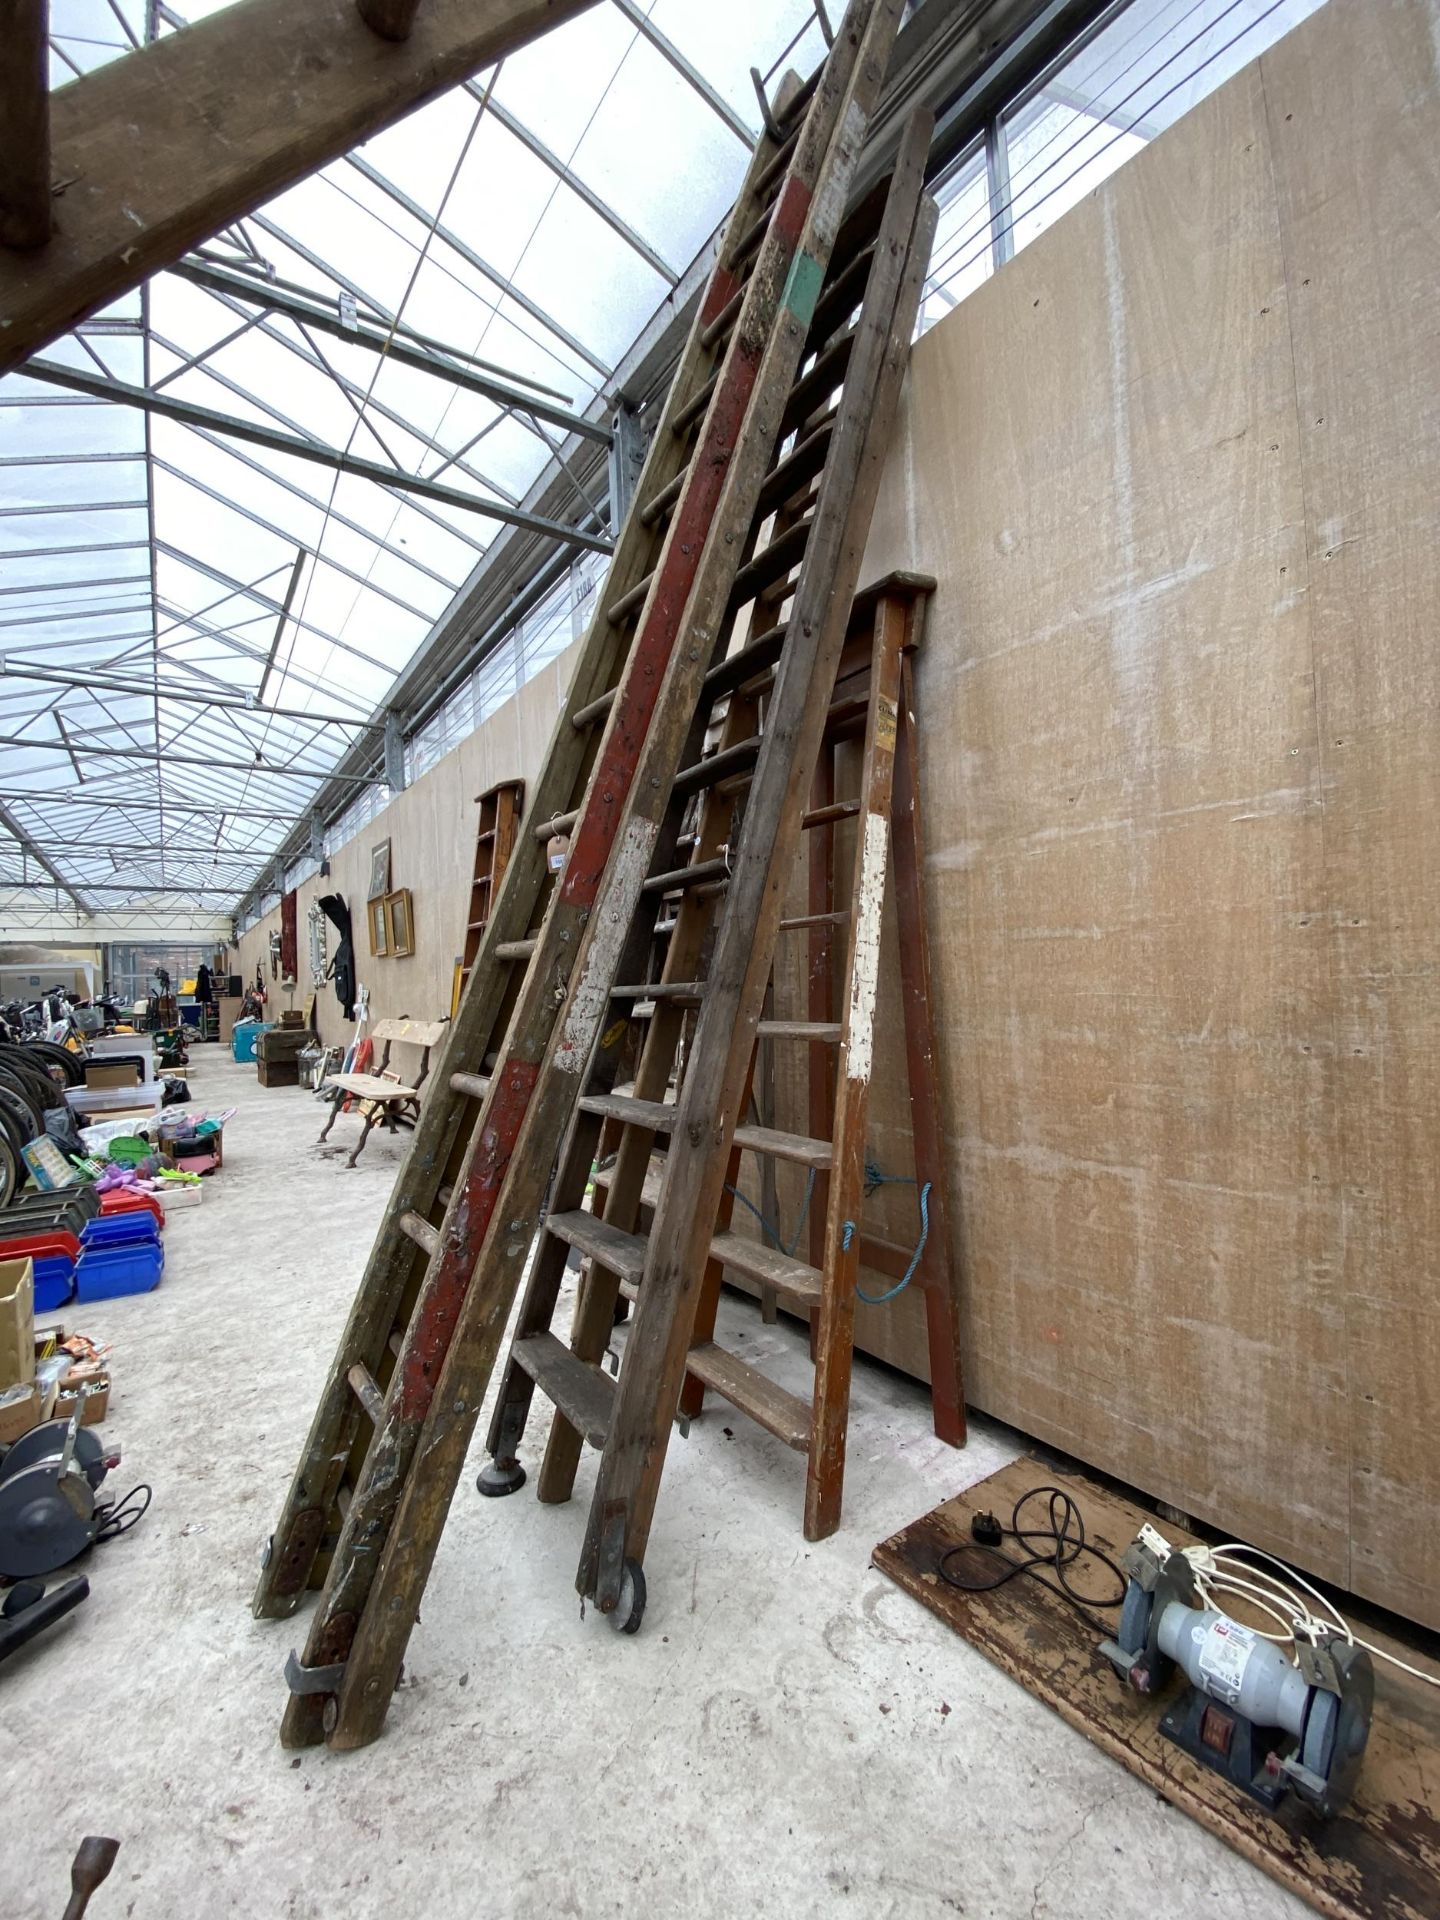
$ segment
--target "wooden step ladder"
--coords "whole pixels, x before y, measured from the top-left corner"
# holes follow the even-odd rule
[[[472,972],[499,889],[516,843],[524,808],[525,781],[518,779],[498,783],[476,796],[479,809],[473,875],[468,899],[462,954],[457,956],[452,983],[451,1019],[457,1015],[464,984]]]
[[[834,1533],[840,1522],[856,1300],[889,1301],[913,1281],[925,1295],[934,1431],[951,1445],[964,1445],[965,1427],[958,1308],[945,1195],[923,888],[923,837],[918,794],[912,674],[933,579],[893,573],[857,597],[804,819],[805,911],[780,920],[778,930],[804,939],[805,1018],[759,1020],[756,1046],[804,1051],[808,1117],[806,1134],[743,1126],[736,1129],[727,1170],[725,1203],[737,1198],[742,1152],[806,1170],[806,1199],[792,1247],[809,1226],[809,1260],[726,1231],[712,1245],[696,1313],[679,1411],[686,1421],[700,1412],[707,1387],[807,1456],[804,1531],[812,1541]],[[862,1201],[873,1180],[865,1146],[875,1051],[881,927],[889,865],[893,872],[904,1044],[919,1221],[912,1249],[863,1231]],[[714,1339],[721,1280],[727,1266],[809,1315],[815,1376],[809,1400],[789,1393]],[[845,822],[855,822],[850,885],[837,906],[835,841]],[[863,742],[857,794],[838,799],[837,763],[856,740]],[[875,1296],[861,1291],[860,1267],[883,1273],[892,1283]]]
[[[725,1181],[705,1257],[679,1406],[683,1420],[699,1414],[708,1387],[807,1457],[804,1533],[813,1541],[834,1532],[840,1517],[855,1305],[861,1263],[925,1291],[935,1431],[954,1446],[965,1438],[957,1308],[942,1178],[939,1112],[934,1075],[910,657],[919,642],[931,579],[891,574],[856,599],[826,712],[809,806],[802,817],[809,910],[778,921],[777,932],[804,938],[809,1006],[805,1020],[759,1019],[752,1045],[801,1047],[807,1055],[808,1135],[755,1123],[737,1125],[724,1161]],[[660,978],[642,988],[656,1008],[631,1088],[582,1098],[579,1110],[604,1121],[591,1207],[550,1213],[546,1232],[590,1260],[566,1355],[547,1323],[559,1294],[557,1254],[544,1249],[532,1272],[488,1437],[493,1459],[479,1478],[482,1493],[509,1493],[525,1482],[516,1454],[535,1385],[557,1402],[537,1489],[544,1502],[569,1498],[583,1440],[604,1447],[615,1389],[601,1369],[618,1296],[639,1300],[649,1249],[640,1219],[658,1208],[663,1173],[654,1151],[671,1147],[685,1073],[673,1065],[691,1001],[703,1003],[704,907],[690,892],[667,921],[672,945]],[[920,1210],[925,1223],[914,1252],[862,1232],[860,1206],[867,1181],[866,1124],[874,1049],[881,916],[892,862],[900,933],[902,1006]],[[716,1309],[727,1268],[810,1315],[816,1368],[812,1400],[791,1394],[715,1340]],[[805,1170],[812,1228],[810,1260],[732,1230],[743,1154]],[[697,835],[697,860],[725,833],[731,797],[750,783],[742,769],[709,785]],[[761,696],[753,687],[735,696],[709,766],[734,764],[728,739],[754,726]],[[849,905],[836,906],[833,842],[843,822],[856,830]],[[857,738],[864,744],[857,796],[836,799],[836,759]],[[835,948],[846,953],[839,1012],[834,1005]],[[637,1624],[635,1570],[627,1621]]]
[[[282,1738],[288,1744],[364,1745],[380,1731],[565,1130],[591,1057],[611,1058],[627,1026],[611,1017],[611,988],[625,973],[643,890],[673,865],[687,796],[676,775],[695,758],[736,616],[800,562],[806,542],[786,533],[762,545],[762,528],[828,466],[863,362],[849,318],[884,265],[873,199],[839,233],[850,182],[895,33],[900,0],[854,0],[824,64],[808,84],[786,84],[756,151],[660,418],[531,806],[531,817],[502,884],[436,1080],[398,1180],[262,1571],[253,1606],[260,1617],[286,1617],[310,1586],[323,1586],[301,1657],[291,1654]],[[552,877],[545,850],[557,829],[569,839],[562,872]],[[776,445],[805,428],[778,463]]]

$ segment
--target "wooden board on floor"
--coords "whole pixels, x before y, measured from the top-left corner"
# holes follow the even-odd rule
[[[1130,1692],[1096,1648],[1094,1634],[1064,1601],[1024,1576],[984,1594],[966,1594],[942,1582],[936,1568],[946,1549],[970,1539],[970,1516],[989,1508],[1008,1526],[1015,1501],[1033,1486],[1054,1484],[1073,1495],[1091,1540],[1117,1560],[1146,1520],[1159,1525],[1174,1545],[1191,1545],[1197,1537],[1148,1513],[1090,1477],[1025,1456],[933,1511],[876,1547],[873,1563],[1041,1700],[1161,1795],[1332,1920],[1432,1920],[1440,1903],[1440,1693],[1377,1662],[1375,1720],[1357,1793],[1349,1808],[1329,1823],[1320,1822],[1292,1800],[1277,1818],[1192,1760],[1159,1734],[1161,1704]],[[1103,1581],[1076,1573],[1080,1590],[1103,1591]],[[1406,1649],[1378,1634],[1365,1635],[1405,1657]]]

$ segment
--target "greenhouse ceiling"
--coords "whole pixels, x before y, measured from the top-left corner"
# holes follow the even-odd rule
[[[0,384],[0,887],[31,886],[95,911],[169,899],[224,912],[252,885],[346,751],[376,729],[389,692],[500,532],[520,524],[575,552],[609,549],[607,490],[573,473],[565,447],[609,438],[609,377],[724,216],[761,123],[750,67],[812,69],[825,47],[813,0],[732,0],[722,9],[680,0],[605,0],[302,181],[55,342]],[[188,24],[158,0],[51,0],[51,88]],[[569,475],[567,505],[553,521],[520,505],[545,471]]]

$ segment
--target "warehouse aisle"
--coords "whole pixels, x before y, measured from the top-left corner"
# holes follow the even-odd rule
[[[920,1387],[857,1361],[845,1525],[815,1548],[801,1538],[799,1459],[732,1411],[716,1406],[673,1446],[648,1567],[650,1599],[641,1636],[629,1641],[580,1611],[572,1586],[584,1508],[479,1500],[463,1482],[383,1741],[359,1755],[288,1754],[277,1744],[283,1661],[300,1627],[254,1623],[247,1608],[254,1573],[400,1154],[377,1134],[354,1172],[344,1169],[355,1123],[341,1119],[324,1150],[314,1145],[324,1114],[306,1093],[258,1089],[252,1070],[198,1048],[190,1082],[197,1101],[238,1107],[203,1205],[167,1227],[167,1275],[158,1293],[86,1309],[72,1323],[113,1344],[117,1386],[106,1434],[125,1451],[114,1485],[151,1481],[155,1504],[137,1531],[93,1556],[91,1602],[0,1671],[0,1718],[12,1755],[0,1852],[0,1906],[11,1920],[53,1920],[65,1903],[70,1857],[85,1832],[120,1838],[117,1867],[90,1907],[93,1920],[174,1916],[595,1915],[608,1913],[963,1914],[974,1920],[1040,1920],[1065,1913],[1147,1920],[1156,1911],[1237,1920],[1302,1913],[1300,1905],[1121,1771],[868,1567],[870,1547],[897,1527],[1015,1455],[1014,1436],[980,1421],[963,1456],[933,1440]],[[802,1378],[804,1335],[727,1299],[727,1337]],[[523,1452],[533,1467],[546,1431],[537,1411]]]

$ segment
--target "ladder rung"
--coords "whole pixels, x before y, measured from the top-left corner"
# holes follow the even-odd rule
[[[784,170],[799,138],[800,128],[798,124],[763,169],[757,179],[756,190],[763,193],[779,173]]]
[[[638,1281],[644,1272],[647,1244],[644,1237],[625,1232],[585,1209],[549,1215],[546,1222],[548,1231],[567,1244],[592,1257],[622,1279]]]
[[[737,573],[730,600],[731,608],[738,608],[788,575],[802,560],[811,530],[811,521],[803,520],[785,530]]]
[[[594,1448],[603,1448],[615,1391],[609,1377],[601,1369],[586,1364],[550,1332],[542,1332],[514,1341],[512,1358]]]
[[[651,893],[665,893],[682,889],[727,876],[729,870],[727,862],[723,857],[707,861],[699,862],[653,876],[645,883],[645,891]]]
[[[833,1147],[831,1142],[758,1126],[741,1125],[735,1128],[734,1145],[741,1149],[820,1170],[828,1170],[832,1165]]]
[[[840,335],[823,349],[810,369],[799,378],[791,389],[782,414],[782,434],[792,431],[843,383],[845,372],[855,341],[855,329]]]
[[[612,626],[620,626],[628,616],[642,606],[646,595],[654,578],[653,569],[609,608],[607,618]]]
[[[711,787],[738,770],[752,768],[758,757],[762,738],[757,735],[716,752],[681,771],[676,776],[673,789],[677,794],[688,794]]]
[[[434,1255],[440,1243],[440,1235],[437,1229],[412,1210],[407,1210],[400,1215],[398,1224],[402,1232],[429,1255]]]
[[[641,508],[640,514],[641,524],[651,526],[674,506],[681,492],[689,469],[687,464],[674,477]]]
[[[582,1111],[605,1118],[617,1120],[624,1124],[637,1126],[662,1135],[667,1135],[673,1126],[677,1109],[672,1103],[637,1099],[631,1095],[612,1094],[583,1096],[578,1104]]]
[[[742,1359],[711,1341],[689,1349],[686,1362],[688,1371],[789,1446],[802,1451],[809,1447],[810,1409],[806,1402],[784,1390]]]
[[[638,1001],[665,1000],[683,1004],[698,1005],[704,997],[704,982],[657,982],[617,985],[610,990],[617,999],[633,999]]]
[[[749,641],[747,645],[718,663],[707,675],[704,685],[705,695],[713,703],[775,664],[783,650],[788,627],[782,624]]]
[[[580,816],[578,808],[564,814],[554,815],[532,827],[532,837],[538,842],[545,842],[555,835],[567,835],[572,832]]]
[[[498,943],[495,950],[498,959],[507,961],[528,958],[533,952],[538,942],[538,938],[533,936],[517,941]]]
[[[869,711],[869,698],[863,694],[835,700],[829,708],[825,717],[826,739],[833,738],[842,730],[855,728],[856,723],[864,723]]]
[[[718,367],[677,416],[673,424],[672,431],[677,437],[685,434],[694,423],[702,416],[709,404],[718,383],[720,369]]]
[[[782,919],[779,924],[779,931],[784,932],[824,926],[841,926],[847,924],[850,918],[849,909],[839,909],[835,911]]]
[[[806,1300],[819,1300],[823,1292],[823,1276],[820,1272],[777,1249],[728,1231],[716,1235],[711,1244],[711,1255],[725,1265],[765,1285]]]
[[[743,266],[751,253],[756,250],[770,224],[774,205],[773,201],[766,204],[731,251],[728,264],[730,271],[736,272]]]
[[[369,1370],[361,1362],[357,1362],[348,1369],[347,1378],[364,1411],[373,1424],[379,1426],[384,1414],[385,1399]]]
[[[708,350],[730,329],[738,315],[743,303],[745,289],[743,285],[736,289],[727,303],[701,332],[701,345]]]
[[[617,689],[612,688],[576,711],[572,718],[571,724],[576,731],[582,731],[596,720],[607,715],[614,703]]]
[[[455,1092],[483,1100],[488,1092],[489,1079],[466,1072],[457,1071],[450,1075],[450,1088]]]
[[[832,279],[822,293],[812,319],[810,339],[814,341],[827,341],[836,327],[862,303],[865,284],[873,261],[875,244],[872,239],[836,272],[832,256]]]
[[[807,830],[833,824],[844,819],[855,817],[861,811],[858,799],[836,803],[807,812],[802,819],[802,827]]]
[[[797,495],[802,488],[823,470],[836,423],[834,415],[820,422],[771,472],[761,489],[756,517],[764,517]]]
[[[842,1023],[772,1020],[761,1020],[756,1027],[759,1038],[803,1040],[829,1044],[838,1043],[843,1037]]]

